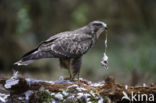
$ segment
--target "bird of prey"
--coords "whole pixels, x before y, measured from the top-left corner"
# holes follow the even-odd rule
[[[45,58],[59,58],[60,62],[60,66],[68,70],[68,71],[70,75],[70,79],[73,80],[77,74],[79,80],[79,74],[81,66],[81,61],[82,57],[88,50],[94,46],[101,33],[106,30],[107,30],[107,24],[101,21],[92,21],[87,25],[75,30],[71,31],[67,31],[59,33],[55,35],[40,43],[36,48],[31,51],[27,53],[17,62],[14,64],[21,65],[27,65],[38,59]]]

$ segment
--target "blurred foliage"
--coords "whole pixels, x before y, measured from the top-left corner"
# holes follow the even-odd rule
[[[12,67],[12,64],[19,59],[22,55],[36,46],[40,42],[46,39],[50,36],[59,32],[68,30],[72,30],[80,27],[84,25],[93,20],[101,20],[107,23],[109,27],[108,38],[108,48],[109,64],[110,68],[107,72],[100,64],[103,55],[104,49],[104,35],[101,36],[100,39],[95,47],[87,53],[84,57],[82,69],[82,76],[89,78],[96,75],[92,80],[103,79],[104,75],[109,73],[113,75],[118,75],[119,79],[127,80],[130,76],[132,70],[137,69],[141,72],[142,76],[146,76],[149,78],[155,78],[156,69],[156,62],[155,57],[156,49],[155,45],[156,21],[156,0],[91,0],[0,0],[0,71],[12,72],[12,68],[26,68],[21,70],[26,72],[30,71],[39,72],[44,72],[53,75],[47,77],[50,78],[58,77],[60,72],[57,59],[47,60],[40,60],[29,66],[25,67]]]

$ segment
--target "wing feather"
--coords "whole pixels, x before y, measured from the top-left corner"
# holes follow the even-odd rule
[[[87,52],[90,47],[91,47],[92,43],[92,37],[88,35],[84,34],[75,34],[68,32],[67,32],[55,37],[55,39],[53,38],[50,39],[52,40],[49,40],[45,42],[44,42],[39,46],[39,50],[49,52],[55,57],[66,58],[75,57],[80,56]]]

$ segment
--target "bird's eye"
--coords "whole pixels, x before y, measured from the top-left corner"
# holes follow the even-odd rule
[[[102,26],[102,24],[100,23],[95,23],[92,25],[97,26]]]

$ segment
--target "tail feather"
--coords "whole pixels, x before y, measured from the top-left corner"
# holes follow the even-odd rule
[[[35,49],[25,54],[21,59],[22,60],[20,60],[13,64],[20,65],[18,66],[22,65],[26,65],[30,64],[35,60],[42,58],[47,58],[52,57],[51,53],[47,52],[43,52],[38,50],[39,49]]]
[[[19,66],[22,65],[26,65],[31,64],[34,60],[23,61],[21,60],[19,61],[14,63],[14,64]]]
[[[38,48],[34,49],[22,56],[23,59],[25,57],[38,51]]]

